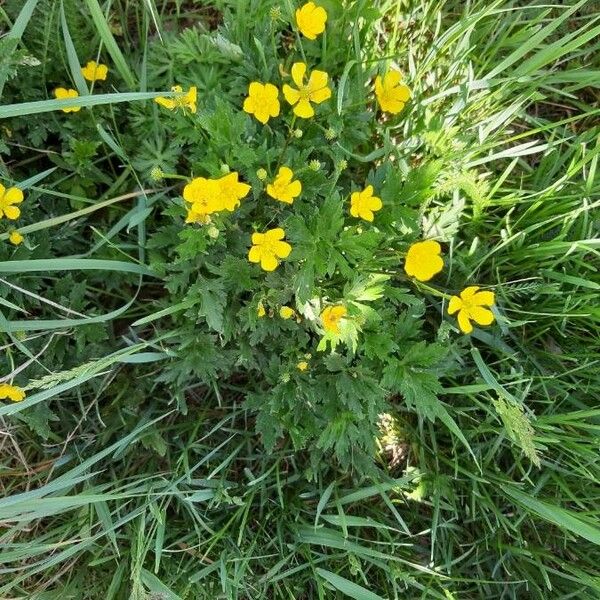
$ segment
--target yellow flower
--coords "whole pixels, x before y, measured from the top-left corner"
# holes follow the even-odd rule
[[[382,111],[394,114],[401,112],[411,95],[410,90],[407,85],[402,82],[402,74],[397,71],[393,70],[387,72],[383,78],[378,75],[375,81],[375,92],[377,99]]]
[[[286,166],[282,166],[279,170],[277,176],[272,184],[267,184],[266,191],[268,195],[275,199],[285,203],[292,204],[295,198],[300,195],[302,188],[301,182],[297,180],[292,181],[294,174],[292,170]]]
[[[14,187],[6,188],[0,183],[0,219],[4,216],[11,220],[16,220],[20,215],[20,209],[14,205],[22,202],[24,197],[21,189]]]
[[[77,91],[73,89],[67,89],[61,87],[54,89],[54,94],[57,99],[77,98],[79,95]],[[68,107],[60,109],[66,113],[81,111],[81,107],[77,106],[73,107]]]
[[[10,233],[9,238],[9,242],[16,246],[21,244],[24,240],[24,238],[21,233],[15,230],[14,230]]]
[[[361,218],[367,221],[371,222],[375,219],[373,213],[383,208],[381,199],[373,195],[373,185],[368,185],[363,191],[351,193],[351,205],[350,212],[353,217]]]
[[[220,201],[225,209],[231,212],[240,205],[240,200],[248,194],[251,188],[250,185],[238,181],[239,174],[236,172],[232,172],[217,180],[220,192]]]
[[[249,86],[248,96],[244,101],[243,110],[248,113],[255,116],[255,118],[263,124],[266,124],[271,117],[277,117],[280,112],[280,105],[278,97],[279,92],[276,86],[270,83],[263,84],[259,82],[251,82]]]
[[[301,371],[302,372],[306,371],[308,369],[309,365],[307,361],[301,361],[297,363],[297,369]]]
[[[347,314],[347,310],[345,306],[341,305],[333,305],[325,308],[321,313],[321,320],[325,331],[336,334],[340,333],[339,323]]]
[[[186,220],[187,223],[193,222],[206,223],[210,220],[207,216],[213,213],[224,209],[225,205],[221,199],[222,196],[221,187],[218,181],[201,177],[193,179],[190,183],[185,186],[183,192],[183,198],[192,205],[188,210],[188,214]]]
[[[20,387],[11,385],[6,383],[0,383],[0,400],[8,399],[14,402],[18,402],[22,401],[25,397],[25,393]]]
[[[291,245],[283,241],[286,232],[281,228],[275,228],[262,233],[252,233],[252,244],[248,256],[249,261],[253,263],[260,263],[262,269],[266,271],[274,271],[280,263],[279,259],[287,258],[292,250]]]
[[[192,113],[196,113],[197,107],[197,90],[196,86],[191,86],[188,91],[184,93],[182,87],[177,84],[170,89],[178,95],[170,98],[164,97],[159,97],[155,98],[155,102],[164,107],[170,110],[174,110],[180,108],[184,109],[189,109]]]
[[[312,71],[307,84],[303,84],[307,67],[305,63],[298,62],[293,64],[291,71],[292,78],[298,89],[293,88],[286,84],[283,87],[283,93],[286,100],[290,105],[294,106],[293,110],[296,115],[302,118],[310,118],[315,114],[311,102],[318,104],[330,98],[332,93],[328,85],[328,73],[317,70]]]
[[[100,80],[104,81],[107,77],[108,72],[108,68],[106,65],[93,61],[89,61],[86,66],[81,68],[81,72],[84,78],[90,82],[94,82]]]
[[[266,311],[262,302],[259,302],[258,306],[257,307],[257,314],[258,318],[260,318],[265,317],[266,313]]]
[[[425,282],[431,279],[443,269],[444,261],[440,255],[441,251],[441,246],[437,241],[431,240],[418,242],[411,245],[406,256],[404,268],[406,273],[410,276],[415,277],[417,280]]]
[[[282,306],[279,311],[279,314],[282,319],[286,319],[286,320],[291,318],[295,315],[295,311],[290,307],[286,306]]]
[[[300,8],[296,10],[295,16],[297,25],[302,34],[308,39],[313,40],[325,30],[325,24],[327,20],[327,12],[323,7],[317,6],[312,1],[307,3]]]
[[[480,325],[490,325],[494,320],[494,315],[486,306],[491,307],[495,302],[495,292],[487,291],[478,292],[479,286],[471,286],[464,289],[459,296],[452,296],[449,303],[448,312],[451,315],[458,312],[458,323],[460,330],[467,335],[473,331],[471,320]]]

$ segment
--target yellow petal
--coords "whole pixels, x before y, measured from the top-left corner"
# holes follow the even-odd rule
[[[304,118],[311,118],[315,114],[313,109],[309,101],[305,99],[301,99],[296,105],[292,111],[299,117]]]
[[[3,210],[8,219],[13,220],[15,220],[19,218],[20,214],[20,210],[18,207],[11,205],[3,207]]]
[[[266,232],[265,235],[266,240],[271,241],[276,241],[281,240],[285,237],[285,233],[283,229],[281,228],[275,228]]]
[[[294,198],[300,195],[302,190],[302,186],[300,181],[296,179],[296,181],[291,182],[287,190],[290,196]]]
[[[14,187],[12,187],[5,191],[4,198],[5,201],[10,204],[17,204],[22,202],[24,197],[23,193],[21,189]]]
[[[279,263],[276,258],[274,254],[268,253],[264,253],[261,258],[260,262],[262,270],[268,271],[272,271],[276,269]]]
[[[472,300],[472,304],[476,306],[492,306],[495,302],[495,296],[494,292],[490,291],[481,291],[474,295]]]
[[[253,233],[251,238],[252,242],[252,244],[257,245],[264,243],[265,239],[265,234],[257,232]]]
[[[374,197],[370,197],[367,201],[367,207],[371,210],[376,211],[381,209],[383,205],[381,200],[379,197],[373,196]]]
[[[284,183],[288,183],[292,181],[293,177],[293,172],[290,168],[286,166],[281,166],[278,172],[277,178],[278,182],[279,180]]]
[[[402,79],[401,73],[395,70],[390,70],[385,74],[384,78],[383,87],[388,90],[398,85]]]
[[[282,241],[278,241],[274,247],[276,256],[280,258],[287,258],[291,252],[292,248],[289,243]]]
[[[300,92],[297,90],[286,84],[282,87],[283,94],[287,102],[292,106],[298,102],[300,98]]]
[[[258,246],[252,246],[249,251],[248,256],[248,260],[252,263],[256,263],[260,262],[262,253],[260,247]]]
[[[488,309],[480,306],[474,306],[469,309],[470,318],[480,325],[490,325],[494,320],[494,316],[492,312]]]
[[[463,301],[457,296],[453,295],[450,300],[448,307],[448,314],[452,315],[461,309],[463,305]]]
[[[470,301],[479,288],[479,286],[470,286],[466,288],[460,293],[460,297],[466,302]]]
[[[299,87],[303,86],[305,73],[307,68],[306,64],[302,62],[297,62],[292,65],[291,72],[292,79],[297,86]]]
[[[458,324],[460,329],[463,333],[468,334],[472,332],[473,328],[470,322],[468,312],[463,309],[458,314]]]
[[[162,97],[158,97],[154,99],[156,103],[170,110],[174,110],[176,108],[176,104],[175,100],[171,98]]]

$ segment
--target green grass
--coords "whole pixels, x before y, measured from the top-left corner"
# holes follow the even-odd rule
[[[350,473],[333,460],[316,461],[286,440],[267,453],[254,430],[255,414],[242,408],[248,382],[234,379],[213,386],[199,382],[178,390],[162,383],[162,365],[174,358],[174,335],[157,328],[165,309],[152,302],[164,292],[148,266],[146,240],[153,225],[152,207],[160,195],[145,187],[119,130],[93,130],[102,150],[79,170],[48,153],[60,150],[60,131],[29,149],[13,145],[5,130],[0,176],[27,172],[31,193],[53,205],[48,217],[21,229],[38,236],[38,248],[24,259],[4,253],[0,261],[0,328],[8,372],[25,363],[39,375],[24,403],[0,406],[0,598],[258,599],[499,598],[591,599],[600,597],[600,474],[599,179],[600,8],[591,0],[558,4],[474,1],[377,2],[383,14],[364,41],[354,40],[348,71],[375,55],[399,56],[415,84],[419,121],[402,121],[382,143],[400,158],[418,135],[432,154],[454,169],[436,192],[430,208],[439,207],[437,227],[452,232],[458,225],[473,245],[450,247],[450,269],[460,269],[464,279],[497,285],[500,338],[484,330],[456,344],[459,367],[446,373],[442,398],[469,448],[440,423],[416,418],[401,399],[394,400],[393,429],[383,441],[374,472]],[[76,16],[86,20],[112,60],[123,82],[116,90],[61,103],[19,89],[19,78],[5,81],[0,119],[43,113],[49,120],[61,106],[131,103],[129,115],[136,120],[135,103],[159,94],[146,91],[149,45],[161,43],[156,28],[168,45],[195,14],[193,3],[161,1],[100,3],[89,0]],[[36,2],[28,1],[12,19],[12,39],[24,39],[15,53],[61,49],[66,70],[78,60],[69,54],[84,43],[68,11],[62,24],[57,10],[36,22]],[[251,39],[255,25],[239,9],[230,41]],[[90,189],[88,181],[101,181],[95,169],[123,165],[117,179]],[[74,249],[60,258],[44,254],[53,235]],[[79,280],[67,278],[86,269],[86,302],[75,302]],[[456,252],[465,253],[464,264],[451,262]],[[204,7],[201,17],[209,24],[212,13]],[[214,2],[219,10],[237,3]]]

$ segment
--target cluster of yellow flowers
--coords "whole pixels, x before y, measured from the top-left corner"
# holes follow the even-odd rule
[[[226,210],[232,212],[240,205],[240,201],[247,195],[252,186],[238,181],[239,176],[238,172],[232,172],[218,179],[212,179],[201,177],[195,178],[183,188],[183,199],[190,204],[186,220],[189,223],[208,223],[210,214]]]
[[[186,222],[207,224],[212,213],[235,210],[252,187],[240,181],[238,172],[232,172],[218,179],[196,177],[184,187],[183,198],[188,204]],[[332,93],[327,72],[315,69],[309,72],[306,62],[294,62],[291,68],[291,79],[295,87],[286,83],[281,87],[283,97],[292,108],[295,116],[306,120],[315,116],[315,105],[330,100]],[[493,323],[493,313],[485,307],[494,305],[494,293],[476,291],[480,288],[473,286],[450,298],[448,314],[458,313],[458,325],[463,332],[470,333],[472,329],[471,320],[481,325]],[[252,244],[248,254],[248,261],[259,264],[266,271],[274,271],[293,249],[285,239],[285,231],[279,227],[264,231],[252,233]],[[428,281],[444,268],[440,244],[432,239],[412,244],[408,251],[404,267],[407,274],[422,282]],[[254,81],[249,84],[247,96],[243,103],[243,110],[264,125],[281,114],[278,86],[269,82]],[[375,77],[374,90],[377,103],[383,112],[399,114],[411,97],[410,89],[403,81],[402,74],[394,69]],[[291,205],[302,192],[302,182],[296,178],[291,167],[281,165],[274,179],[266,185],[266,194],[275,200]],[[310,1],[295,11],[297,29],[307,40],[314,40],[325,31],[328,16],[326,9]],[[375,213],[383,208],[382,200],[375,195],[373,185],[368,185],[362,190],[353,192],[350,197],[350,216],[373,223]],[[174,97],[157,97],[155,102],[169,110],[197,111],[197,87],[191,86],[186,92],[179,84],[171,87]],[[324,307],[320,316],[325,331],[336,335],[340,334],[340,325],[349,313],[342,303]],[[108,70],[107,66],[91,61],[81,70],[85,79],[92,82],[106,79]],[[56,88],[56,98],[74,98],[79,94],[73,89]],[[296,316],[292,308],[282,307],[279,314],[283,319]],[[263,168],[257,174],[261,181],[269,176]],[[263,304],[259,302],[258,317],[266,315]],[[62,109],[66,112],[77,112],[79,107]],[[2,213],[2,197],[0,193],[0,217]]]
[[[108,73],[108,66],[89,60],[85,67],[81,67],[81,73],[86,80],[93,83],[106,80]],[[79,97],[79,94],[75,89],[59,87],[54,89],[54,94],[57,99],[67,99]],[[75,106],[62,108],[62,111],[66,113],[74,113],[80,111],[82,107]]]

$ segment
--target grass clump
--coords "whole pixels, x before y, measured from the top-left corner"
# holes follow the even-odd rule
[[[1,206],[19,206],[0,220],[0,327],[3,338],[0,534],[0,597],[95,598],[595,598],[598,593],[598,349],[598,122],[598,15],[591,1],[555,6],[506,2],[317,2],[318,7],[273,2],[113,2],[9,2],[3,10],[2,67]]]

